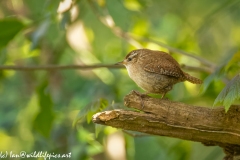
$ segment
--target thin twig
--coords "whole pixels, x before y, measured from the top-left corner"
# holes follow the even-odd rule
[[[8,65],[0,65],[0,71],[5,70],[25,71],[27,71],[44,70],[46,71],[59,70],[69,70],[73,69],[86,70],[91,70],[100,68],[117,69],[121,69],[126,68],[122,65],[108,64],[95,64],[93,65],[50,65],[32,66],[26,66]],[[189,65],[182,64],[181,67],[186,70],[188,71],[201,72],[211,73],[212,71],[207,68],[201,67],[187,66]]]
[[[168,45],[164,43],[151,39],[145,38],[141,38],[143,37],[139,38],[135,37],[135,39],[138,39],[142,41],[154,43],[169,50],[171,52],[172,52],[183,55],[190,57],[197,60],[203,64],[211,68],[211,69],[215,69],[216,67],[216,65],[214,63],[207,60],[201,57],[197,56],[195,55],[197,54],[187,52],[180,49],[175,48]]]
[[[190,66],[183,64],[181,64],[181,68],[185,70],[198,72],[202,72],[209,73],[210,74],[214,72],[215,71],[211,69],[206,67],[200,67]]]
[[[89,66],[83,65],[53,65],[35,66],[14,66],[12,65],[0,66],[0,70],[12,70],[23,71],[27,71],[44,70],[48,71],[57,70],[66,70],[75,69],[88,70],[100,68],[108,68],[115,69],[124,68],[124,66],[118,65],[111,65],[101,64],[97,64],[95,65],[87,65]]]

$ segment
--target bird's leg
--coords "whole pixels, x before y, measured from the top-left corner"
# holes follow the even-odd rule
[[[162,95],[161,99],[163,99],[167,92],[171,90],[172,88],[173,87],[168,85],[162,89],[166,90],[165,91]]]
[[[144,103],[143,99],[148,93],[143,94],[137,91],[135,91],[133,90],[134,93],[138,95],[141,99],[141,104],[143,110],[144,107]]]
[[[166,93],[165,91],[162,95],[161,99],[163,99]]]

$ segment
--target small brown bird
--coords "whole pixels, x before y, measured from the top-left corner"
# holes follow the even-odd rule
[[[173,57],[166,53],[161,51],[157,51],[146,49],[138,49],[130,52],[125,58],[122,62],[116,64],[124,64],[127,69],[129,75],[132,80],[141,88],[146,91],[146,94],[151,93],[158,94],[162,94],[162,99],[167,92],[171,90],[174,84],[185,81],[188,81],[194,84],[201,84],[202,82],[200,79],[196,78],[181,70],[180,66],[176,60]]]

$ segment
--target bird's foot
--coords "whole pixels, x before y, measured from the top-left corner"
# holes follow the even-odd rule
[[[166,93],[163,93],[161,99],[164,99],[164,97]]]
[[[169,98],[165,97],[166,93],[167,92],[163,93],[161,99],[164,100],[169,100],[167,99]]]

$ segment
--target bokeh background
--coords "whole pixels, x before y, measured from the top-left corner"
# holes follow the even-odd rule
[[[174,89],[166,95],[169,99],[202,106],[212,106],[214,100],[225,85],[226,77],[219,76],[221,66],[225,65],[238,50],[240,42],[240,2],[236,0],[204,0],[200,1],[184,0],[179,1],[175,0],[72,0],[0,0],[0,66],[9,65],[22,66],[71,65],[82,65],[109,64],[108,68],[99,68],[90,70],[72,69],[18,71],[14,70],[0,70],[0,151],[13,151],[17,153],[23,151],[30,153],[37,151],[46,151],[50,153],[65,154],[71,152],[72,160],[153,160],[157,159],[170,160],[222,159],[225,155],[220,147],[205,147],[200,143],[165,137],[144,135],[133,136],[119,129],[96,125],[91,122],[92,115],[98,111],[116,108],[123,108],[123,97],[132,90],[142,91],[128,76],[125,69],[115,68],[113,64],[123,59],[127,53],[136,48],[146,48],[165,51],[171,54],[190,74],[206,81],[202,86],[194,85],[186,82],[175,85]],[[236,71],[228,72],[227,78],[232,78]]]

